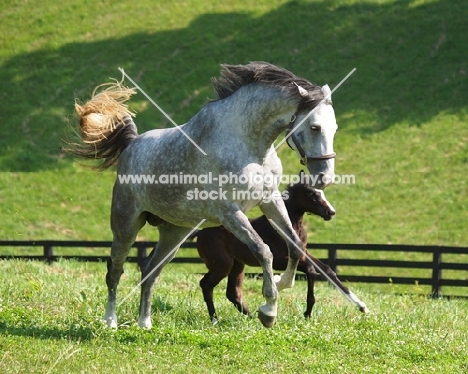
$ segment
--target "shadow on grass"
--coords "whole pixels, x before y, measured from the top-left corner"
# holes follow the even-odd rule
[[[59,340],[64,339],[74,341],[87,341],[93,339],[95,335],[92,328],[87,327],[75,326],[68,329],[64,329],[56,327],[21,326],[14,326],[4,322],[0,322],[0,334],[5,336],[10,335],[24,337],[31,337],[31,338],[48,340],[53,339]]]
[[[117,330],[108,328],[103,325],[95,328],[88,327],[84,327],[77,325],[69,328],[49,327],[27,326],[15,326],[8,323],[0,322],[0,334],[3,336],[10,336],[25,337],[44,340],[64,340],[78,342],[85,342],[101,338],[121,344],[142,343],[140,342],[154,341],[154,335],[151,331],[141,329],[137,327],[120,326]]]
[[[220,63],[246,63],[253,60],[265,60],[282,66],[320,85],[328,82],[333,88],[354,66],[358,71],[334,94],[334,107],[342,127],[346,128],[347,117],[357,124],[352,130],[364,135],[383,130],[403,120],[417,126],[442,112],[457,113],[466,109],[468,61],[465,45],[465,33],[468,2],[461,0],[432,1],[422,5],[414,5],[408,0],[399,0],[381,5],[371,2],[343,5],[338,0],[322,2],[292,1],[260,17],[254,17],[248,14],[204,14],[199,16],[186,28],[154,33],[136,33],[117,39],[113,38],[87,43],[71,43],[55,49],[46,49],[14,56],[0,64],[0,78],[6,90],[0,100],[2,118],[2,136],[0,140],[0,171],[31,171],[64,167],[69,163],[61,161],[60,147],[69,122],[73,123],[73,104],[76,96],[86,100],[95,85],[120,77],[117,67],[121,67],[179,123],[184,123],[195,114],[212,94],[210,77],[218,75]],[[154,128],[172,126],[141,94],[133,99],[141,105],[136,122],[141,132]]]

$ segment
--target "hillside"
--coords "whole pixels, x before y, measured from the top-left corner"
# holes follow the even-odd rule
[[[183,123],[193,116],[213,94],[210,79],[219,73],[219,64],[264,60],[281,66],[320,85],[327,83],[333,88],[353,67],[358,70],[334,93],[333,100],[339,126],[335,142],[337,174],[353,174],[357,183],[350,185],[334,185],[325,191],[337,210],[337,219],[325,223],[314,217],[307,218],[311,242],[434,244],[468,246],[468,234],[466,229],[468,205],[466,175],[468,164],[468,53],[465,34],[468,3],[462,0],[302,1],[228,1],[216,6],[207,1],[157,2],[145,0],[138,2],[86,2],[82,0],[59,2],[50,0],[22,5],[19,1],[0,5],[0,78],[3,86],[0,103],[0,212],[0,239],[110,239],[109,216],[111,190],[115,176],[113,172],[98,173],[84,168],[59,151],[74,122],[73,105],[75,98],[86,101],[95,85],[120,77],[118,67],[122,67],[178,123]],[[137,95],[132,102],[140,132],[172,125],[141,95]],[[286,174],[297,173],[301,167],[295,154],[285,145],[279,150]],[[157,239],[157,230],[144,228],[139,238]]]

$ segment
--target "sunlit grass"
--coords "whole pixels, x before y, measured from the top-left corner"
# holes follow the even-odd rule
[[[214,292],[220,323],[212,327],[198,284],[199,277],[191,272],[177,271],[175,267],[165,269],[155,292],[153,304],[153,330],[141,331],[136,325],[139,291],[134,294],[118,308],[119,326],[117,331],[106,330],[101,322],[106,294],[104,280],[105,264],[62,262],[50,266],[39,263],[8,261],[0,263],[0,344],[4,353],[0,363],[2,372],[120,372],[146,372],[150,369],[174,373],[190,372],[199,373],[208,372],[225,373],[235,371],[250,373],[269,370],[294,372],[305,371],[324,373],[332,371],[347,372],[366,372],[411,371],[416,373],[437,372],[462,372],[466,369],[467,339],[466,300],[435,300],[415,294],[406,294],[399,288],[383,291],[370,286],[352,285],[353,291],[370,306],[371,314],[363,315],[334,289],[323,283],[317,284],[317,302],[309,322],[302,317],[305,301],[305,282],[297,282],[295,288],[280,293],[278,323],[270,330],[263,328],[258,320],[244,317],[224,297],[224,282]],[[244,286],[247,303],[254,309],[263,302],[261,295],[261,282],[247,279]],[[141,277],[135,267],[128,265],[119,290],[120,299],[133,289]]]
[[[40,2],[24,8],[15,3],[1,5],[6,21],[1,25],[3,47],[0,62],[5,83],[11,89],[2,98],[2,112],[9,120],[3,121],[0,142],[0,207],[3,214],[0,236],[4,239],[110,239],[109,216],[111,190],[115,176],[113,172],[99,173],[83,169],[59,152],[70,126],[75,124],[73,99],[86,100],[95,85],[121,76],[118,67],[122,67],[180,124],[195,114],[212,94],[210,77],[218,74],[220,63],[243,63],[253,60],[266,60],[283,66],[319,84],[329,83],[333,88],[353,67],[358,69],[333,96],[339,129],[335,141],[337,174],[353,174],[357,183],[351,185],[336,185],[327,189],[327,196],[337,209],[337,218],[329,223],[307,217],[309,240],[315,242],[383,243],[466,245],[467,237],[463,218],[467,208],[465,172],[467,159],[466,144],[467,139],[464,73],[467,69],[463,49],[453,47],[462,44],[463,36],[458,27],[464,24],[464,2],[453,2],[448,9],[444,2],[412,2],[411,7],[392,1],[370,2],[337,0],[327,4],[313,1],[225,2],[215,5],[197,1],[169,4],[140,2],[137,8],[131,3]],[[138,112],[136,120],[140,131],[172,125],[141,95],[136,95],[133,105]],[[297,156],[284,144],[279,151],[286,174],[297,174],[301,168]],[[146,228],[140,234],[141,239],[156,240],[159,234],[152,228]],[[312,20],[301,27],[291,27],[299,17]],[[444,13],[445,23],[438,19]],[[257,208],[250,216],[260,214]]]
[[[77,0],[63,2],[51,1],[34,2],[11,1],[0,4],[0,76],[4,89],[1,94],[0,179],[0,238],[14,240],[64,239],[83,240],[110,240],[109,214],[114,172],[99,173],[84,169],[59,152],[70,125],[74,124],[73,105],[75,98],[86,101],[95,85],[121,76],[117,68],[122,67],[180,124],[190,119],[212,95],[210,78],[219,73],[219,64],[265,60],[282,66],[318,84],[329,83],[332,88],[355,66],[357,72],[332,96],[340,130],[335,138],[336,173],[356,175],[355,185],[335,185],[325,191],[338,213],[331,223],[312,217],[305,218],[310,242],[419,244],[467,246],[468,238],[466,227],[467,196],[465,175],[468,157],[466,56],[465,37],[467,6],[466,1],[372,1],[350,0],[316,1],[231,1],[209,4],[205,1],[163,2],[87,2]],[[224,297],[223,284],[216,289],[215,298],[221,321],[217,327],[211,325],[197,284],[204,266],[170,265],[164,271],[153,302],[153,331],[142,331],[136,327],[139,291],[119,308],[120,328],[114,332],[101,325],[105,296],[105,265],[62,262],[48,266],[42,263],[7,261],[0,263],[0,372],[186,373],[263,372],[362,373],[467,373],[467,300],[430,300],[428,286],[376,285],[351,285],[354,292],[367,303],[373,313],[364,317],[340,295],[323,282],[317,283],[317,302],[311,321],[304,321],[305,284],[298,281],[296,287],[281,294],[278,324],[266,331],[257,320],[244,319]],[[139,94],[132,104],[138,113],[136,121],[140,132],[171,125]],[[285,144],[279,151],[286,174],[296,174],[301,168],[297,157]],[[245,295],[252,310],[262,303],[261,282],[247,279]],[[130,292],[141,277],[134,265],[127,265],[121,284],[120,295]],[[147,226],[140,232],[138,240],[158,240],[157,230]],[[342,271],[391,276],[386,269],[338,269]],[[428,260],[425,255],[394,253],[392,259]],[[87,248],[76,251],[85,254],[107,254],[107,250]],[[460,277],[460,272],[444,271],[446,275]],[[367,253],[365,258],[378,258],[381,254]],[[57,249],[57,253],[69,254],[68,249]],[[451,260],[467,261],[456,255]],[[18,251],[35,252],[23,247]],[[259,215],[257,208],[249,216]]]

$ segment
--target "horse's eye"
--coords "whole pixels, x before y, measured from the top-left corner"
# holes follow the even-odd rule
[[[320,129],[320,126],[316,125],[312,125],[311,128],[312,131],[320,131],[321,127]]]

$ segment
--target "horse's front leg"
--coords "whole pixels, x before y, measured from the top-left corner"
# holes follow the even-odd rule
[[[265,215],[269,220],[275,230],[283,237],[287,244],[288,250],[288,261],[286,269],[282,276],[276,276],[276,285],[279,291],[280,290],[293,287],[297,268],[300,259],[303,254],[302,246],[302,242],[293,228],[286,209],[284,202],[281,198],[276,199],[272,198],[271,201],[261,203],[260,208]]]
[[[270,327],[274,325],[277,314],[277,307],[278,291],[274,281],[272,265],[273,260],[273,256],[269,248],[253,228],[248,219],[242,211],[238,210],[231,214],[227,214],[220,218],[221,223],[251,250],[257,259],[261,266],[263,271],[263,285],[262,292],[266,301],[263,305],[259,307],[258,314],[261,323],[266,327]]]

